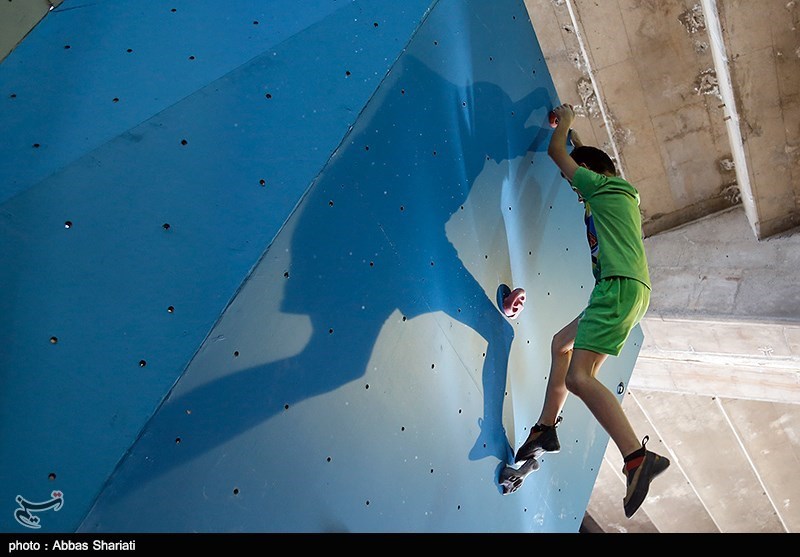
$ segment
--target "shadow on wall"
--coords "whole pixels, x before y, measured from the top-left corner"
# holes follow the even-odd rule
[[[512,326],[467,267],[444,230],[452,215],[462,210],[473,185],[490,160],[495,164],[545,150],[550,128],[524,125],[535,110],[546,114],[552,105],[549,90],[539,87],[516,103],[496,84],[484,81],[462,86],[451,83],[414,56],[406,55],[398,62],[272,246],[267,251],[214,331],[149,425],[134,453],[173,443],[177,434],[191,439],[174,456],[129,469],[132,486],[162,474],[252,428],[304,400],[331,391],[364,375],[378,337],[389,316],[399,310],[403,320],[438,311],[476,331],[488,344],[481,374],[484,401],[480,436],[468,455],[453,455],[476,460],[492,456],[505,463],[511,452],[502,418],[509,354],[514,334]],[[265,338],[262,346],[251,347],[265,363],[230,373],[209,367],[204,354],[228,321],[258,323],[267,331],[288,314],[307,316],[311,329],[310,337],[295,355],[274,361],[275,339]],[[496,205],[479,208],[492,214],[481,221],[503,227],[499,183]],[[280,305],[252,302],[271,290],[283,293]],[[414,345],[397,348],[398,357],[415,350]],[[288,247],[289,267],[281,259],[282,247]],[[205,381],[192,380],[193,373],[206,374]],[[477,229],[474,234],[495,234],[499,231]],[[225,332],[227,339],[236,342],[235,333]],[[510,179],[522,180],[526,169]]]

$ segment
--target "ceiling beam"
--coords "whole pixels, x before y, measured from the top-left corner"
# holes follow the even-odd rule
[[[639,389],[752,400],[800,404],[800,322],[763,322],[657,317],[647,317],[641,323],[644,340],[629,386]]]
[[[732,358],[724,362],[720,360],[712,362],[693,359],[687,354],[673,358],[653,358],[640,355],[629,383],[630,388],[637,389],[695,395],[796,404],[800,404],[800,370],[781,367],[768,367]]]

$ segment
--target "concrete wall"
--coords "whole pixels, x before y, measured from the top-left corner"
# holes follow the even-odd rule
[[[632,385],[640,388],[795,404],[800,403],[800,294],[796,279],[800,258],[800,237],[795,230],[763,240],[754,239],[744,209],[737,207],[646,239],[653,287],[650,309],[642,324],[646,339],[638,359]]]
[[[0,4],[0,63],[4,60],[8,55],[41,20],[48,12],[61,4],[63,0],[16,0],[18,1],[9,0]]]
[[[169,9],[159,1],[56,8],[0,67],[0,118],[9,125],[0,152],[4,188],[0,216],[3,258],[0,331],[3,337],[0,472],[1,530],[28,531],[15,513],[23,503],[60,499],[59,506],[36,514],[41,531],[145,531],[576,532],[582,519],[608,438],[577,400],[569,399],[560,433],[563,447],[517,493],[503,498],[496,475],[538,415],[548,375],[550,337],[584,306],[592,285],[579,205],[546,156],[547,113],[558,101],[523,2],[415,1],[240,2],[219,14],[217,2],[174,2]],[[638,328],[622,355],[604,365],[602,380],[614,389],[627,383],[643,338]],[[497,290],[504,285],[528,289],[527,307],[511,322],[497,310]]]

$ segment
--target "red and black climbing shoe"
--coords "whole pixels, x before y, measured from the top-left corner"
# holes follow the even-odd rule
[[[642,442],[642,448],[626,457],[623,472],[627,478],[627,491],[623,503],[626,517],[631,518],[645,500],[652,480],[666,470],[671,463],[667,458],[645,449],[645,446],[650,437],[645,436]]]

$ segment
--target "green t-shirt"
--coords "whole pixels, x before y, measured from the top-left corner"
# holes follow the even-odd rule
[[[591,216],[596,237],[596,246],[591,246],[599,271],[597,279],[619,276],[636,279],[651,288],[648,266],[644,247],[639,206],[639,193],[631,184],[619,177],[608,177],[579,166],[573,177],[571,186],[578,191],[586,204],[586,213]]]

